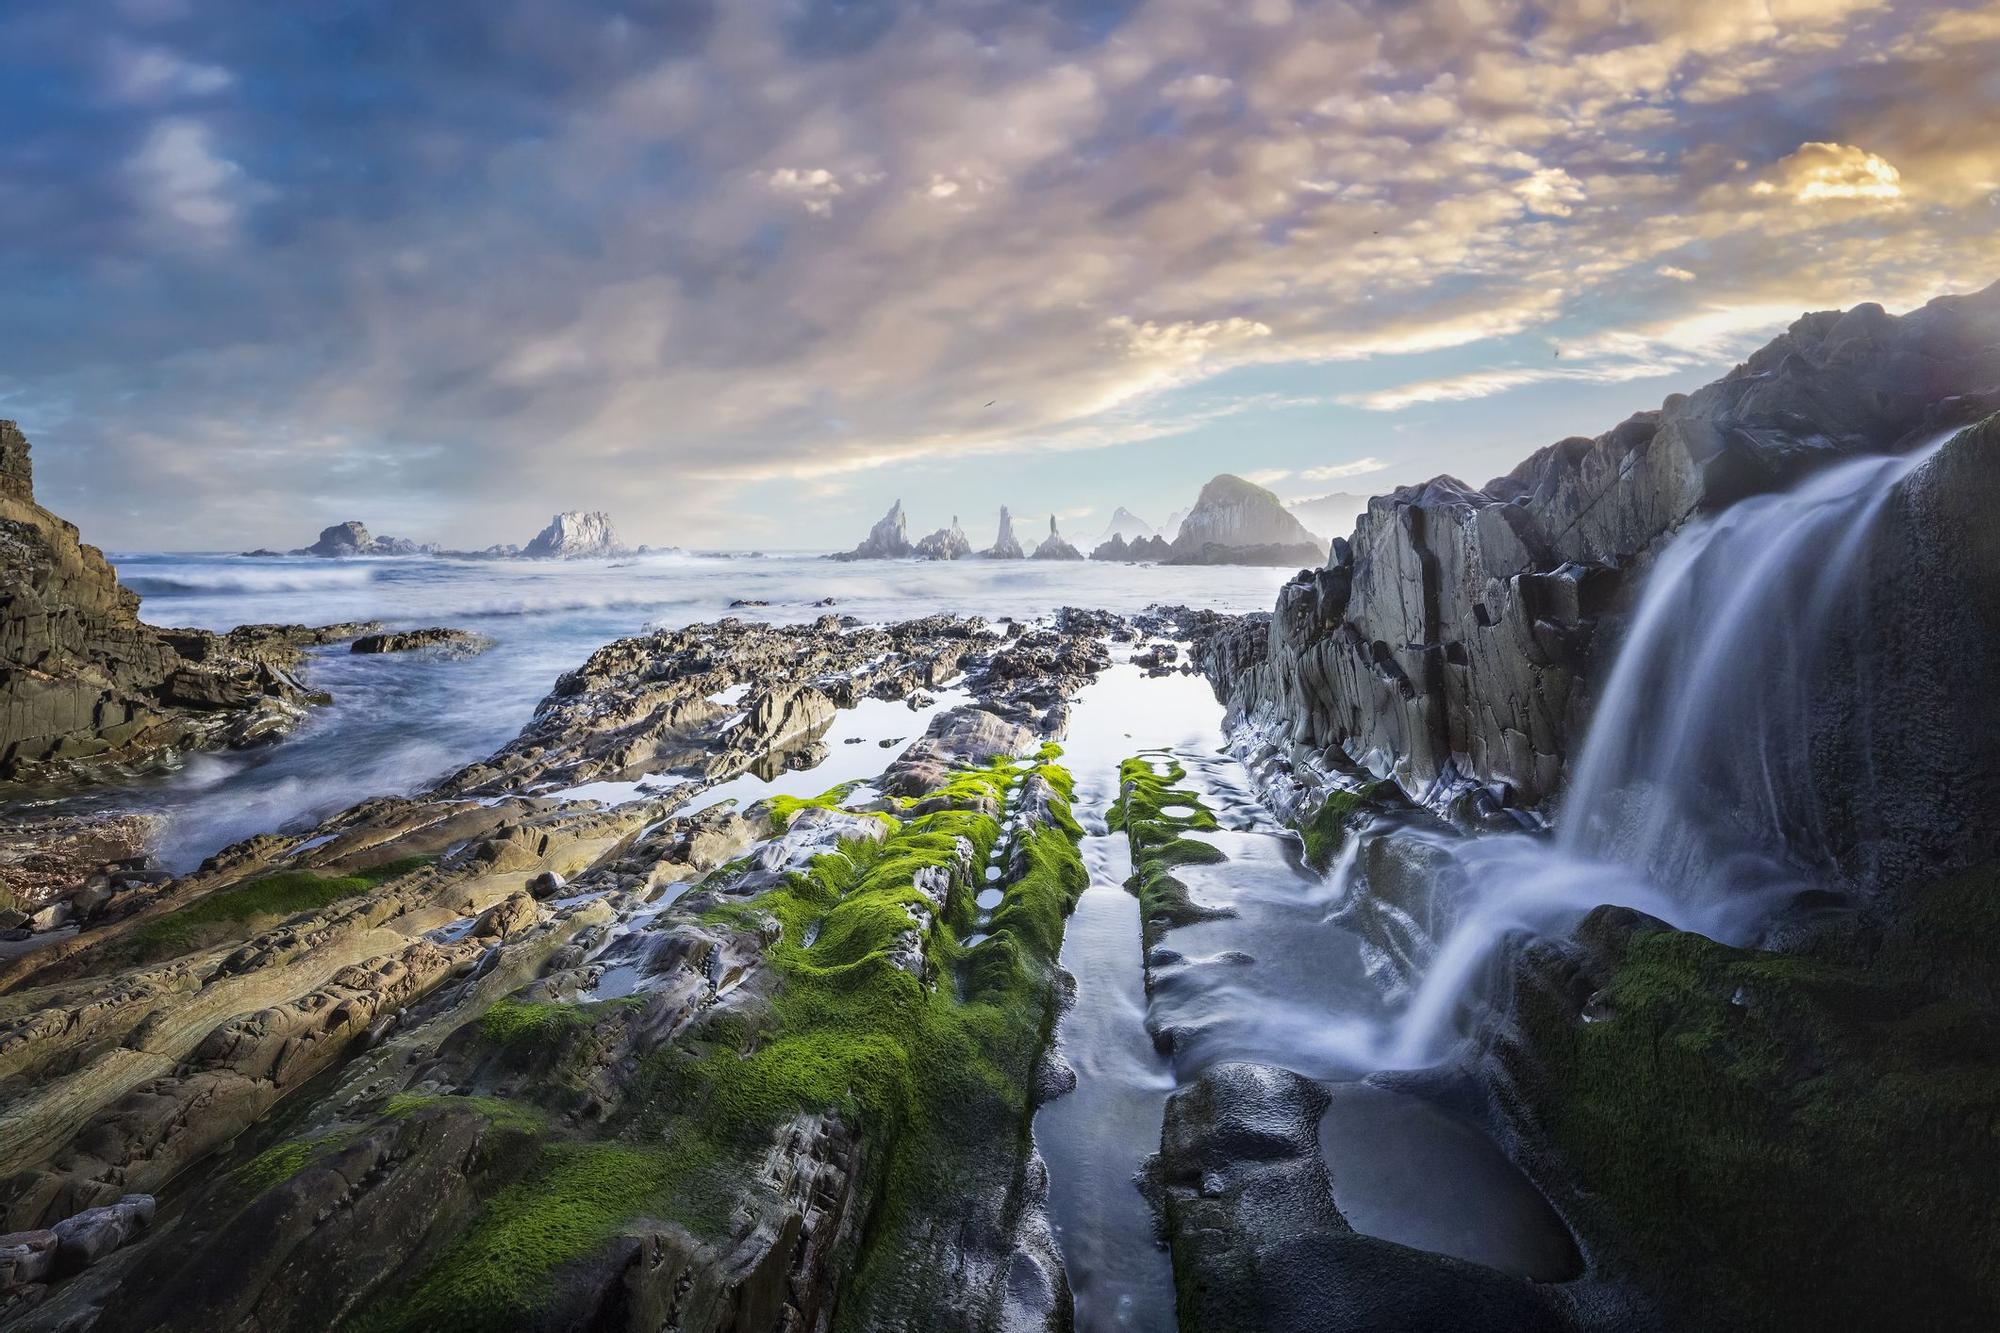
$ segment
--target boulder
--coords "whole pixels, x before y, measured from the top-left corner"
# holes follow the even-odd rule
[[[370,634],[355,639],[349,648],[352,654],[382,654],[425,650],[440,656],[457,658],[474,656],[492,647],[493,639],[466,630],[444,627],[433,627],[422,629]]]
[[[56,1240],[55,1274],[63,1277],[81,1271],[127,1243],[152,1221],[155,1211],[155,1199],[149,1194],[127,1194],[114,1204],[89,1209],[58,1222],[50,1229]]]

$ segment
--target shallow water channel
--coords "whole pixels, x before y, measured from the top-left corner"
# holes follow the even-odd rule
[[[1092,880],[1069,922],[1061,962],[1076,980],[1075,1000],[1058,1025],[1057,1051],[1076,1074],[1076,1088],[1039,1111],[1034,1135],[1050,1172],[1050,1209],[1066,1260],[1079,1330],[1162,1330],[1175,1328],[1173,1273],[1136,1178],[1156,1150],[1167,1097],[1217,1062],[1250,1061],[1281,1066],[1327,1083],[1332,1098],[1320,1134],[1337,1203],[1356,1230],[1534,1277],[1567,1276],[1575,1261],[1567,1233],[1541,1196],[1480,1131],[1426,1102],[1359,1081],[1377,1069],[1397,1004],[1368,973],[1362,940],[1338,920],[1350,856],[1323,875],[1304,863],[1300,842],[1258,801],[1250,774],[1224,750],[1221,709],[1204,679],[1182,675],[1150,677],[1122,661],[1079,696],[1064,745]],[[1183,787],[1196,793],[1222,828],[1200,836],[1229,859],[1176,869],[1196,901],[1233,914],[1171,929],[1145,958],[1138,900],[1123,887],[1132,861],[1125,835],[1106,832],[1105,811],[1117,796],[1118,764],[1139,753],[1184,767]]]

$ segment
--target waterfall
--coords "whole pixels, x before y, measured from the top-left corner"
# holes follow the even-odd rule
[[[1819,881],[1825,866],[1825,831],[1810,772],[1811,725],[1837,654],[1865,668],[1866,616],[1857,604],[1872,537],[1896,486],[1942,446],[1949,434],[1907,455],[1861,457],[1827,467],[1786,493],[1752,498],[1680,532],[1651,571],[1569,779],[1553,840],[1508,836],[1455,840],[1450,853],[1464,887],[1465,909],[1443,940],[1389,1042],[1388,1061],[1407,1067],[1435,1057],[1465,993],[1498,942],[1513,930],[1552,931],[1600,903],[1624,904],[1726,941],[1746,940],[1777,904]]]

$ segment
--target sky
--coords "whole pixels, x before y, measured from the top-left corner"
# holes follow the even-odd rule
[[[299,546],[333,521],[464,547],[528,539],[558,508],[606,509],[630,542],[777,549],[849,546],[898,498],[916,535],[957,516],[983,545],[1004,502],[1034,531],[1054,512],[1072,538],[1094,537],[1120,504],[1157,523],[1218,470],[1252,477],[1286,497],[1387,490],[1446,472],[1480,485],[1550,440],[1592,433],[1722,373],[1805,311],[1877,301],[1894,311],[2000,279],[2000,5],[1841,0],[661,0],[642,3],[347,0],[16,0],[0,11],[0,406],[33,440],[40,498],[110,550]]]

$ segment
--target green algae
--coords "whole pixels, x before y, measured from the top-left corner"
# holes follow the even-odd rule
[[[1165,773],[1155,770],[1155,757],[1142,755],[1125,760],[1120,766],[1120,794],[1107,813],[1108,827],[1128,834],[1134,869],[1125,886],[1140,899],[1145,947],[1150,951],[1168,929],[1228,914],[1196,903],[1184,882],[1171,872],[1182,866],[1221,863],[1227,856],[1211,844],[1184,836],[1189,831],[1215,831],[1220,825],[1195,791],[1175,785],[1186,779],[1186,770],[1178,760],[1167,758]],[[1168,808],[1188,808],[1186,814],[1167,814]]]
[[[1554,993],[1528,992],[1520,998],[1543,1122],[1564,1169],[1589,1192],[1582,1206],[1616,1236],[1631,1277],[1681,1313],[1692,1291],[1705,1309],[1730,1311],[1729,1326],[1754,1328],[1991,1326],[2000,1312],[2000,1030],[1991,1009],[1923,992],[1891,969],[1832,959],[1734,949],[1694,934],[1658,929],[1624,939],[1587,1023],[1559,1010]]]
[[[1048,823],[1018,833],[1011,862],[1019,868],[983,927],[989,938],[971,950],[958,942],[978,918],[979,875],[996,843],[1015,770],[1006,760],[955,774],[942,791],[904,804],[882,840],[852,839],[749,902],[710,906],[705,922],[773,934],[761,989],[709,1007],[681,1037],[644,1057],[600,1143],[544,1142],[535,1172],[493,1196],[468,1230],[397,1298],[354,1326],[360,1330],[489,1328],[529,1323],[552,1271],[651,1217],[717,1240],[735,1223],[728,1212],[778,1131],[799,1116],[828,1116],[860,1136],[868,1222],[842,1263],[841,1327],[869,1327],[877,1304],[945,1310],[966,1297],[938,1262],[922,1262],[973,1192],[1018,1193],[1029,1144],[1033,1070],[1056,1021],[1055,965],[1066,915],[1087,884],[1069,804],[1070,778],[1045,755],[1039,770],[1055,794]],[[615,1008],[502,1000],[480,1021],[480,1041],[540,1059],[593,1036]],[[964,868],[940,909],[914,886],[920,870]],[[491,1098],[391,1099],[392,1115],[436,1100],[459,1105]]]
[[[1358,788],[1333,790],[1327,794],[1315,810],[1298,821],[1295,826],[1302,839],[1306,861],[1315,869],[1324,872],[1347,839],[1353,816],[1372,798],[1378,784],[1370,783]]]
[[[394,861],[348,875],[330,876],[302,870],[271,873],[211,893],[137,927],[116,946],[127,962],[142,963],[173,957],[239,937],[249,931],[300,913],[324,909],[342,900],[363,895],[392,880],[435,863],[434,857],[413,857]]]
[[[596,1252],[634,1220],[665,1198],[688,1163],[665,1148],[635,1144],[559,1141],[542,1144],[531,1174],[499,1191],[486,1205],[476,1222],[426,1270],[421,1280],[401,1298],[369,1310],[346,1326],[348,1333],[398,1333],[403,1330],[424,1330],[428,1333],[470,1333],[497,1328],[531,1326],[548,1292],[547,1275],[558,1267]]]

